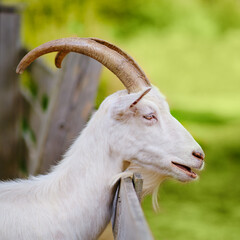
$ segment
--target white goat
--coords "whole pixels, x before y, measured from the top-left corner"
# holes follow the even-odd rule
[[[132,58],[115,46],[99,39],[66,38],[53,41],[44,44],[28,53],[19,64],[17,71],[21,73],[34,59],[48,52],[58,51],[56,58],[56,64],[59,68],[64,57],[70,51],[81,53],[94,58],[106,66],[119,77],[127,89],[113,94],[102,103],[99,109],[92,117],[86,127],[67,152],[62,160],[49,174],[31,178],[27,180],[19,180],[0,183],[0,240],[19,240],[56,239],[67,240],[81,239],[85,240],[96,239],[105,228],[110,219],[112,201],[114,192],[112,182],[123,174],[136,171],[142,173],[144,180],[143,190],[145,195],[156,191],[161,181],[169,176],[182,181],[189,181],[197,178],[197,174],[190,169],[202,169],[204,154],[201,148],[179,122],[170,114],[168,105],[164,97],[156,88],[152,88],[148,80],[142,71]]]

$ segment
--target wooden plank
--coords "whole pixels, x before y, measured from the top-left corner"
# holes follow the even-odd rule
[[[112,220],[113,227],[114,239],[121,240],[129,239],[134,240],[153,240],[153,238],[145,219],[140,204],[139,200],[135,191],[133,183],[131,178],[122,178],[121,181],[120,187],[117,191],[116,195],[114,200],[116,205]]]
[[[138,199],[141,204],[142,195],[143,183],[143,179],[140,173],[134,173],[133,178],[133,182],[134,188],[138,198]]]
[[[62,70],[59,70],[59,74],[57,77],[57,82],[51,95],[50,105],[47,114],[44,125],[41,131],[42,134],[38,140],[36,165],[31,167],[31,173],[33,174],[44,173],[49,170],[49,166],[56,164],[62,157],[62,156],[85,125],[93,109],[101,68],[101,64],[98,62],[86,56],[74,53],[71,53],[66,59]]]
[[[28,77],[28,81],[31,81],[34,87],[34,94],[28,89],[21,87],[21,92],[24,97],[26,101],[24,108],[25,111],[24,114],[25,119],[27,119],[28,130],[24,132],[23,136],[28,150],[28,169],[29,173],[34,174],[34,170],[37,165],[38,142],[41,137],[42,133],[42,129],[46,122],[47,116],[47,111],[53,89],[56,84],[56,78],[54,73],[41,59],[37,59],[27,68],[25,73]],[[22,49],[21,58],[28,52],[26,49]]]
[[[18,171],[23,152],[22,144],[20,134],[20,126],[19,119],[21,111],[21,98],[18,85],[18,77],[15,71],[19,59],[20,47],[20,16],[15,12],[14,8],[9,8],[1,6],[0,13],[0,134],[0,180],[18,177]]]

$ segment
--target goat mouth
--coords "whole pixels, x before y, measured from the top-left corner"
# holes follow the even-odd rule
[[[187,166],[174,162],[172,162],[173,165],[177,167],[184,172],[189,176],[192,178],[196,178],[197,176],[198,175],[194,172],[193,172],[191,168]]]

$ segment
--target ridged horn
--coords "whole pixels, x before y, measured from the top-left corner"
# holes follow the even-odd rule
[[[58,53],[55,59],[55,63],[57,67],[61,67],[61,63],[64,57],[70,52],[74,52],[86,55],[100,62],[117,76],[125,86],[129,93],[137,92],[142,90],[147,87],[151,87],[151,85],[144,73],[134,60],[127,54],[117,47],[109,43],[99,39],[91,38],[79,38],[75,37],[73,38],[64,38],[51,41],[43,44],[26,54],[17,67],[16,72],[21,74],[35,59],[45,54],[52,52],[58,52]]]

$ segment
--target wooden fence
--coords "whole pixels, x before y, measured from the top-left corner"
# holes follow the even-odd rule
[[[145,219],[140,205],[143,182],[142,175],[135,173],[132,180],[130,177],[121,179],[119,186],[116,192],[113,204],[113,213],[111,222],[112,222],[113,231],[114,239],[121,240],[153,240],[153,238]]]
[[[1,106],[0,127],[1,134],[0,139],[0,143],[3,147],[0,152],[1,166],[0,179],[18,177],[19,165],[25,164],[29,174],[35,174],[44,173],[48,170],[50,166],[56,164],[86,123],[92,111],[100,74],[101,70],[101,64],[93,59],[83,55],[72,53],[67,56],[63,64],[62,69],[54,72],[49,68],[39,59],[33,62],[23,75],[23,84],[20,85],[19,76],[14,72],[19,61],[27,51],[20,43],[19,29],[20,27],[20,16],[14,8],[7,8],[2,6],[0,11],[0,38],[0,70],[1,74],[0,89],[0,102]],[[23,143],[25,143],[25,150],[20,152],[23,147]],[[16,170],[11,173],[13,165]],[[7,135],[10,140],[5,141]],[[24,159],[28,160],[23,164]],[[18,160],[17,156],[21,156]]]
[[[54,72],[39,59],[34,61],[23,76],[21,85],[18,75],[14,72],[19,61],[27,51],[21,44],[20,39],[20,34],[21,16],[15,8],[0,5],[0,134],[0,180],[24,176],[24,172],[35,175],[41,173],[46,173],[51,165],[56,164],[86,123],[93,109],[101,68],[100,63],[86,56],[72,53],[65,60],[62,69]],[[142,240],[153,239],[148,228],[141,209],[140,200],[142,181],[140,175],[135,175],[133,183],[131,178],[122,179],[117,190],[113,207],[113,214],[112,219],[114,238],[119,240],[124,239],[135,239]]]

